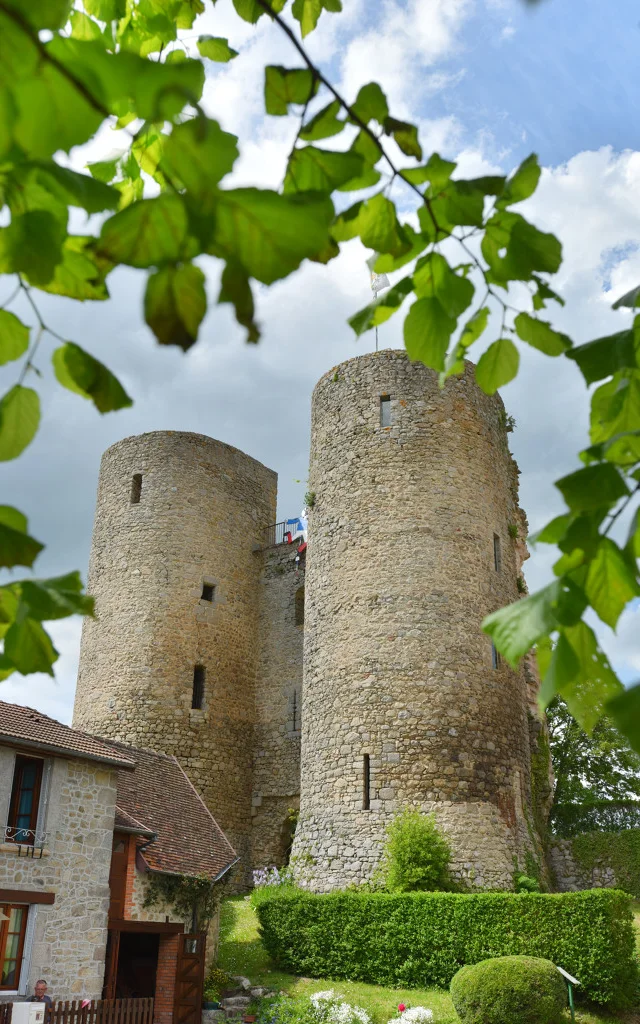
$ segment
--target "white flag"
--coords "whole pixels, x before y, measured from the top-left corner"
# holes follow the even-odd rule
[[[379,254],[374,252],[373,255],[366,261],[370,271],[371,287],[372,290],[376,296],[378,292],[390,286],[390,283],[387,275],[383,273],[379,274],[375,273],[373,269],[378,258]]]

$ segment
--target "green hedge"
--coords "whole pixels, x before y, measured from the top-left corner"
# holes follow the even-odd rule
[[[630,896],[613,889],[561,894],[513,893],[460,894],[419,892],[402,894],[343,892],[321,895],[286,889],[262,895],[257,907],[262,940],[269,954],[280,966],[292,973],[320,978],[357,980],[389,986],[447,986],[461,966],[504,955],[526,955],[550,959],[580,980],[581,992],[597,1003],[618,1007],[631,1005],[637,990],[637,972]]]

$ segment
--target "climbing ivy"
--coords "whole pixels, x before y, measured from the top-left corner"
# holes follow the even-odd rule
[[[613,870],[617,887],[640,899],[640,827],[621,831],[617,833],[589,832],[574,837],[570,840],[573,857],[578,867],[586,873],[590,874],[596,866],[609,867]]]
[[[206,931],[219,906],[220,901],[226,890],[226,880],[217,881],[205,875],[190,876],[178,874],[169,874],[153,872],[147,876],[147,884],[143,906],[147,908],[153,906],[169,906],[196,931]]]

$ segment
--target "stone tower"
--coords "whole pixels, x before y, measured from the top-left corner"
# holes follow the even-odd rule
[[[486,614],[517,598],[523,548],[511,535],[527,533],[517,498],[517,469],[507,447],[505,410],[499,396],[487,397],[476,385],[472,365],[439,390],[437,374],[398,351],[381,351],[345,362],[319,380],[313,395],[309,489],[316,493],[311,522],[306,586],[300,819],[293,849],[303,880],[318,891],[369,878],[380,856],[386,823],[404,805],[434,812],[453,845],[455,874],[472,886],[511,887],[515,856],[524,868],[526,853],[539,850],[532,817],[527,686],[523,671],[514,671],[498,657],[479,625]]]
[[[262,559],[260,552],[265,528],[276,521],[276,474],[242,452],[202,435],[161,431],[125,439],[106,450],[102,460],[87,590],[96,597],[96,620],[85,619],[73,724],[99,735],[176,755],[246,864],[250,862],[252,776]],[[286,734],[287,693],[274,696]]]

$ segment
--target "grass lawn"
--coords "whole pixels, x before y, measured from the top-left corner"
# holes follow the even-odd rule
[[[218,964],[220,968],[232,974],[241,974],[250,978],[253,983],[295,996],[308,995],[318,990],[332,988],[344,996],[346,1000],[367,1010],[375,1024],[388,1024],[400,1002],[410,1005],[422,1005],[434,1010],[434,1024],[460,1024],[447,991],[437,989],[393,989],[356,982],[332,982],[325,979],[302,978],[282,972],[275,967],[260,943],[256,915],[248,900],[243,897],[233,897],[224,901],[221,912],[220,950]],[[614,1021],[624,1020],[628,1024],[640,1024],[640,1015],[632,1014],[623,1017],[579,1009],[576,1014],[578,1024],[610,1024]],[[640,945],[640,901],[636,906],[636,928]],[[567,1011],[566,1021],[571,1020]]]

